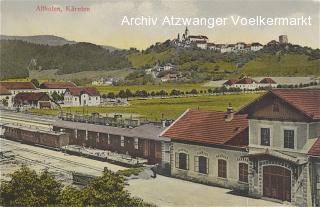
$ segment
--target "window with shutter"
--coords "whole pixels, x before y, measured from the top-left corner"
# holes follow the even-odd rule
[[[225,178],[227,178],[227,162],[225,160],[219,159],[218,162],[218,177]]]

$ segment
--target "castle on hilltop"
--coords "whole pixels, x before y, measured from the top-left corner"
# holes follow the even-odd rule
[[[239,42],[235,44],[217,44],[209,41],[208,37],[204,35],[191,35],[190,36],[188,27],[186,27],[184,32],[181,37],[179,32],[177,35],[177,38],[172,40],[172,44],[178,47],[186,47],[184,48],[192,47],[196,47],[201,49],[210,50],[211,50],[223,53],[230,52],[241,52],[256,51],[260,50],[265,46],[258,42],[254,42],[249,44],[243,42]],[[267,45],[280,44],[286,44],[288,43],[288,39],[286,35],[280,35],[279,38],[279,42],[278,42],[274,40],[270,41]]]

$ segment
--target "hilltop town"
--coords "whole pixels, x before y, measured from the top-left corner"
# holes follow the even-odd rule
[[[180,33],[178,33],[177,38],[172,40],[172,44],[177,46],[180,47],[186,47],[186,48],[194,46],[198,47],[198,48],[211,50],[223,53],[230,52],[241,52],[256,51],[260,50],[265,46],[258,42],[246,43],[242,42],[238,42],[234,44],[222,44],[210,42],[209,41],[208,37],[204,35],[191,35],[190,36],[188,27],[186,27],[184,32],[180,37]],[[288,44],[288,36],[286,35],[280,35],[279,37],[279,41],[273,40],[272,40],[265,45],[269,45],[267,46],[282,44]]]

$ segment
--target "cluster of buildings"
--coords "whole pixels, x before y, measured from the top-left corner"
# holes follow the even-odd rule
[[[179,32],[176,39],[172,40],[172,43],[177,46],[182,47],[188,47],[195,46],[202,49],[206,49],[215,51],[223,53],[232,52],[241,52],[256,51],[260,50],[265,46],[258,42],[254,42],[249,44],[243,42],[239,42],[235,44],[217,44],[210,42],[209,41],[208,37],[203,35],[189,35],[189,31],[187,27],[186,28],[181,38]],[[279,42],[278,42],[274,40],[270,41],[267,45],[280,44],[287,44],[288,40],[287,35],[280,35],[279,38]]]
[[[261,79],[263,80],[257,81],[249,77],[242,77],[244,78],[234,79],[230,79],[226,81],[223,85],[228,89],[233,88],[238,88],[242,90],[254,90],[256,89],[269,87],[270,88],[276,88],[278,85],[272,78],[268,77]]]
[[[30,108],[53,108],[59,106],[95,106],[100,104],[100,93],[93,87],[79,87],[75,84],[71,82],[46,82],[41,84],[38,88],[31,82],[0,82],[0,99],[1,105],[11,108],[17,108],[21,109]],[[54,95],[61,97],[61,100],[55,100]]]
[[[99,149],[122,154],[127,160],[143,158],[150,164],[158,164],[160,171],[174,177],[191,181],[228,188],[246,193],[250,196],[258,198],[275,200],[281,202],[286,202],[298,206],[320,206],[320,89],[273,89],[248,104],[236,112],[230,103],[225,112],[209,111],[189,109],[180,115],[175,121],[168,124],[143,123],[125,124],[122,119],[115,117],[110,122],[110,118],[96,115],[87,118],[85,122],[80,115],[67,115],[62,119],[53,121],[53,130],[69,134],[69,144]],[[135,120],[126,120],[130,122]]]

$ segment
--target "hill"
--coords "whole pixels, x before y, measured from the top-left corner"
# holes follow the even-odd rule
[[[244,74],[252,76],[309,76],[311,75],[320,76],[320,53],[319,49],[313,49],[290,44],[284,45],[268,46],[261,50],[256,52],[236,53],[221,53],[207,50],[203,50],[196,48],[180,48],[174,47],[169,44],[164,43],[161,45],[154,45],[142,52],[130,54],[128,58],[134,67],[139,68],[146,68],[151,67],[157,64],[163,65],[161,64],[171,63],[176,65],[179,71],[187,71],[196,72],[198,75],[203,73],[202,77],[217,79],[239,76],[240,74]]]
[[[61,46],[67,44],[75,44],[78,42],[74,41],[67,40],[64,38],[53,35],[43,35],[25,36],[16,36],[0,35],[0,40],[20,40],[31,43],[47,45],[54,46]],[[110,46],[105,45],[101,45],[102,47],[111,51],[118,50],[117,48]]]
[[[0,68],[1,72],[0,79],[13,78],[28,77],[29,71],[27,70],[38,70],[57,69],[59,74],[66,74],[84,71],[92,71],[96,70],[103,71],[113,70],[127,68],[131,66],[130,62],[127,59],[125,51],[115,51],[111,52],[100,46],[89,43],[78,43],[53,46],[30,43],[19,40],[0,40],[1,60]]]

